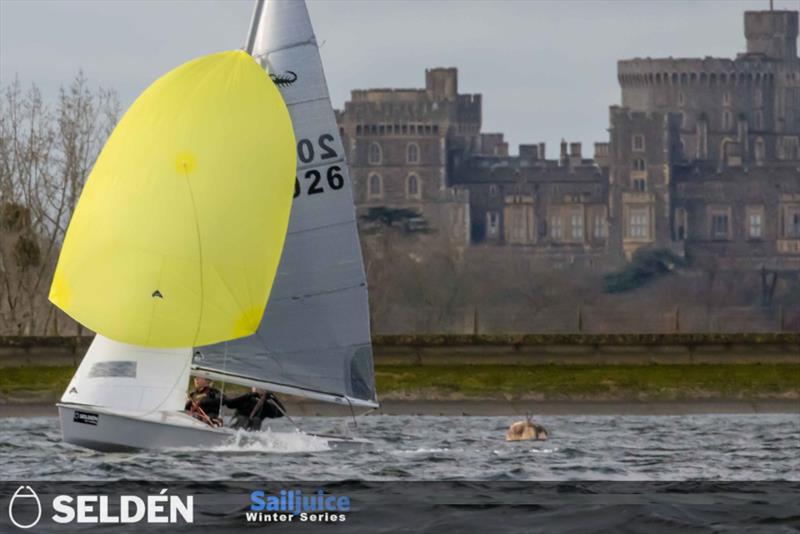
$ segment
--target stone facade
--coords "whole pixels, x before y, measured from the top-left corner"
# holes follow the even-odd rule
[[[457,69],[439,68],[426,70],[426,87],[422,89],[377,89],[353,91],[351,99],[337,115],[353,178],[356,203],[361,210],[379,206],[414,209],[433,230],[436,235],[456,245],[469,244],[469,203],[467,191],[451,188],[448,183],[449,171],[455,160],[476,149],[480,137],[481,113],[481,95],[467,95],[457,94]]]
[[[533,254],[601,255],[610,258],[629,258],[641,246],[669,247],[694,256],[706,255],[775,268],[800,268],[800,60],[797,55],[798,11],[760,11],[745,13],[746,51],[735,58],[637,59],[619,61],[618,68],[622,105],[609,108],[609,143],[596,143],[593,158],[583,158],[581,144],[562,142],[558,159],[547,160],[544,143],[519,145],[519,154],[512,157],[501,133],[481,133],[481,95],[458,94],[456,69],[427,69],[425,88],[355,90],[338,117],[354,178],[357,205],[363,210],[375,206],[413,208],[442,238],[455,245],[528,247]]]

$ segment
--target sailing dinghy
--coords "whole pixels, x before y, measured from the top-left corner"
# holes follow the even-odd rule
[[[211,427],[183,412],[186,387],[190,374],[344,406],[353,414],[377,407],[370,335],[366,280],[357,231],[351,183],[339,132],[331,105],[316,40],[304,2],[269,2],[257,1],[246,49],[267,72],[287,107],[296,140],[297,167],[291,211],[279,261],[264,314],[247,335],[232,336],[216,343],[195,343],[182,347],[145,346],[111,339],[100,330],[58,405],[64,441],[102,451],[214,446],[242,438],[243,431]],[[369,442],[358,438],[325,435],[330,448],[370,446]],[[257,313],[251,310],[245,315],[250,322]]]

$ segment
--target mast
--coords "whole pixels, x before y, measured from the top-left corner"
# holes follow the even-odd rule
[[[255,6],[245,49],[248,54],[252,55],[261,16],[264,6],[266,0],[256,0],[256,4]]]

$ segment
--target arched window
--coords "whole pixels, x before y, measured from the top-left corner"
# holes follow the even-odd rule
[[[369,147],[368,160],[370,164],[375,165],[379,165],[382,161],[382,151],[381,146],[376,142],[372,142]]]
[[[421,191],[419,177],[415,174],[411,174],[407,176],[406,187],[407,198],[415,198],[417,199],[421,197]]]
[[[381,198],[383,195],[382,178],[379,174],[375,173],[369,176],[368,183],[368,198]]]
[[[756,130],[763,130],[764,126],[764,118],[763,111],[759,109],[760,110],[756,110],[755,115],[755,123],[754,125]]]
[[[687,211],[682,207],[676,209],[674,221],[675,227],[674,229],[675,239],[679,241],[683,241],[687,239],[688,229],[688,220]]]
[[[415,143],[409,143],[407,146],[407,163],[414,164],[419,162],[419,146]]]
[[[766,156],[766,149],[765,144],[763,139],[759,137],[755,142],[754,153],[756,162],[760,164],[763,162]]]
[[[725,106],[727,106],[731,105],[731,97],[729,92],[727,91],[726,90],[723,94],[723,98],[722,98],[724,107]]]
[[[731,129],[733,125],[733,118],[732,113],[728,110],[724,110],[722,118],[722,129],[727,130]]]
[[[679,106],[683,107],[685,104],[685,96],[684,92],[680,91],[678,94],[678,106]]]

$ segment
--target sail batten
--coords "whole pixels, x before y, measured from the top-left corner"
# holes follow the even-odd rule
[[[197,348],[194,364],[197,372],[234,382],[329,402],[377,406],[371,345],[366,277],[360,248],[353,195],[346,155],[331,104],[316,40],[304,1],[265,2],[254,36],[252,54],[269,73],[281,93],[289,111],[297,144],[297,169],[294,199],[282,255],[265,313],[255,335],[225,343]]]

